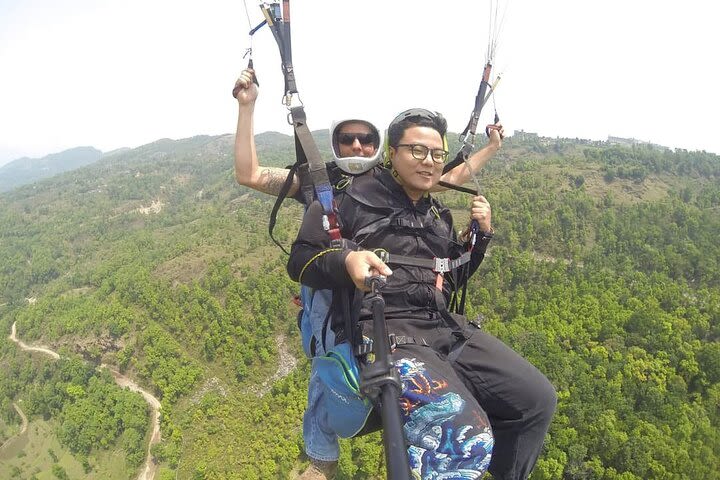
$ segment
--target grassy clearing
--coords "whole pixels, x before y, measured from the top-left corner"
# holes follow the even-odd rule
[[[9,438],[13,437],[18,434],[20,429],[20,425],[7,424],[4,420],[0,419],[0,445],[3,445]],[[2,455],[0,452],[0,459],[2,459]]]
[[[58,465],[64,469],[70,479],[96,480],[127,480],[136,476],[137,471],[129,471],[122,450],[114,451],[103,451],[89,456],[88,461],[91,468],[90,472],[86,473],[81,461],[74,457],[71,452],[61,446],[54,433],[56,426],[54,421],[32,420],[29,425],[26,434],[14,441],[0,453],[0,479],[19,479],[58,480],[52,471],[53,465]]]

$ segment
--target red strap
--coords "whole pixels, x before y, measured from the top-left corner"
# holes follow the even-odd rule
[[[328,220],[329,224],[328,234],[329,234],[331,240],[338,240],[342,239],[340,229],[335,212],[334,212],[327,215]]]
[[[442,291],[443,283],[444,278],[443,273],[438,273],[436,277],[436,282],[435,286],[437,290]]]

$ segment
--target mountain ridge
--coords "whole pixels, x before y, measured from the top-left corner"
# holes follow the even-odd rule
[[[104,155],[101,151],[90,146],[79,146],[39,158],[23,157],[12,161],[0,167],[0,192],[7,191],[17,187],[51,177],[58,174],[94,163]]]

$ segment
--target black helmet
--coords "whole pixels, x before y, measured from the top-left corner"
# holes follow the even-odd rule
[[[394,146],[398,144],[404,132],[408,127],[413,125],[428,126],[438,131],[445,142],[447,127],[447,120],[439,113],[420,108],[413,108],[404,111],[397,115],[390,124],[387,131],[387,141],[389,146]]]

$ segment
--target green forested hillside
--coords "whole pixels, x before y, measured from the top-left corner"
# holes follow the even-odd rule
[[[152,392],[162,403],[161,442],[152,448],[160,468],[157,479],[290,478],[302,464],[301,420],[309,367],[301,352],[291,297],[298,288],[285,276],[285,256],[269,239],[266,226],[273,199],[236,185],[232,170],[232,135],[160,141],[102,159],[97,164],[0,195],[0,330],[8,333],[15,322],[18,337],[28,344],[45,345],[61,353],[61,359],[22,351],[8,338],[0,346],[0,445],[20,431],[19,405],[35,430],[47,423],[59,447],[33,449],[33,440],[12,456],[0,449],[0,478],[107,478],[108,465],[115,465],[116,478],[136,478],[150,434],[149,408],[140,396],[120,389],[100,363],[112,366]],[[479,180],[492,205],[496,235],[485,262],[470,284],[470,317],[483,316],[483,327],[515,348],[548,375],[559,393],[558,411],[533,479],[706,479],[720,476],[720,215],[720,157],[707,153],[663,150],[646,146],[623,147],[559,139],[508,140]],[[340,478],[380,478],[383,467],[378,435],[343,442]],[[283,166],[291,163],[292,139],[278,134],[260,134],[257,147],[264,163]],[[275,237],[288,246],[299,224],[302,209],[288,201],[281,211]],[[457,192],[441,195],[464,223],[469,198]]]

